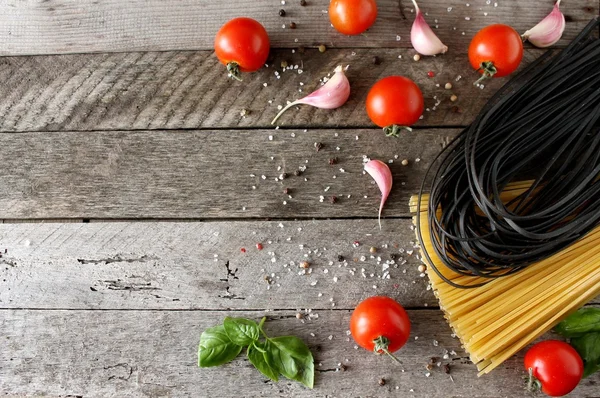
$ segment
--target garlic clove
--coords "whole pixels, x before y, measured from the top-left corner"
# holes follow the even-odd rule
[[[338,108],[347,102],[350,95],[350,84],[344,72],[344,68],[340,65],[336,67],[334,75],[321,87],[310,94],[287,105],[278,113],[271,123],[274,124],[281,115],[292,106],[300,104],[304,104],[323,109],[333,109]]]
[[[559,8],[561,0],[557,0],[551,13],[549,14],[535,26],[527,31],[522,36],[523,40],[527,40],[535,46],[541,48],[549,47],[559,41],[564,31],[566,22],[564,15]]]
[[[364,165],[364,169],[375,181],[377,185],[380,190],[382,195],[379,210],[379,215],[378,217],[380,229],[381,229],[381,215],[383,207],[388,197],[391,190],[393,181],[391,172],[388,166],[383,162],[379,160],[371,160]]]
[[[411,42],[415,50],[422,55],[434,55],[444,53],[448,50],[447,46],[443,44],[427,23],[424,18],[420,10],[416,1],[412,0],[416,10],[416,16],[411,29]]]

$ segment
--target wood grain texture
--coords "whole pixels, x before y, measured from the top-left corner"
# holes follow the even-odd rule
[[[397,366],[388,359],[353,347],[354,343],[347,333],[350,311],[319,311],[319,318],[302,322],[290,311],[262,312],[236,312],[234,315],[257,319],[267,315],[266,331],[273,336],[294,334],[306,341],[314,354],[316,364],[315,389],[311,391],[285,379],[277,383],[268,382],[242,357],[221,368],[197,369],[197,346],[201,331],[222,321],[231,312],[171,311],[21,311],[2,310],[0,314],[0,332],[4,343],[0,355],[0,394],[67,396],[194,397],[242,397],[258,396],[281,397],[398,397],[529,397],[520,380],[524,373],[521,354],[509,360],[492,374],[477,378],[475,367],[467,360],[458,340],[452,338],[440,311],[432,310],[408,311],[412,324],[411,338],[398,354],[402,364]],[[582,381],[571,397],[591,397],[597,395],[600,373]],[[442,358],[446,350],[457,352],[446,360],[440,358],[441,364],[452,363],[450,376],[437,366],[429,372],[425,367],[432,357]],[[336,371],[340,364],[345,364],[347,371]],[[387,383],[381,387],[377,381],[384,377]]]
[[[402,74],[416,81],[423,91],[427,110],[416,126],[463,126],[469,124],[487,100],[508,79],[494,79],[482,90],[471,85],[478,75],[471,68],[465,55],[449,55],[424,58],[418,62],[413,61],[414,50],[355,49],[351,50],[328,50],[324,54],[312,49],[301,53],[284,50],[274,51],[268,68],[244,76],[244,82],[237,82],[226,77],[224,68],[209,51],[196,52],[136,53],[0,58],[0,131],[58,131],[202,128],[274,128],[270,123],[280,106],[306,95],[320,86],[319,80],[332,73],[337,64],[350,65],[347,74],[351,84],[351,97],[344,106],[336,110],[324,110],[306,106],[293,107],[277,122],[284,127],[310,128],[317,127],[373,127],[364,108],[368,90],[378,80],[389,75]],[[524,65],[542,54],[541,50],[525,51]],[[282,71],[281,61],[299,69]],[[443,88],[448,81],[452,83],[452,91]],[[452,94],[458,95],[458,102],[449,101]],[[378,57],[381,65],[373,65],[373,57]],[[437,74],[433,79],[427,76],[428,70]],[[249,113],[243,117],[239,113],[245,109]]]
[[[65,53],[191,49],[212,49],[214,36],[222,24],[233,17],[241,15],[255,18],[265,26],[270,36],[273,47],[316,46],[323,43],[333,47],[410,47],[410,29],[414,16],[411,1],[378,0],[378,20],[367,34],[350,37],[339,34],[330,25],[327,12],[329,0],[311,0],[306,7],[301,7],[298,0],[288,0],[284,7],[279,0],[243,0],[236,2],[234,10],[229,3],[206,0],[167,2],[159,0],[121,2],[117,0],[85,0],[74,2],[59,0],[36,1],[2,0],[0,4],[0,55],[60,54]],[[464,51],[474,33],[486,25],[500,22],[509,23],[521,33],[530,28],[550,12],[553,3],[473,0],[467,3],[463,0],[452,0],[441,3],[434,0],[421,0],[420,5],[432,27],[438,26],[437,33],[452,51]],[[569,17],[565,32],[559,45],[565,45],[598,11],[598,2],[594,0],[573,0],[562,4],[561,9]],[[296,23],[297,29],[281,28],[292,21]],[[282,7],[287,11],[284,19],[277,14]]]
[[[385,217],[409,215],[408,200],[419,188],[425,169],[442,147],[458,130],[415,130],[396,139],[386,137],[378,130],[315,130],[173,131],[81,132],[0,134],[0,157],[3,161],[4,172],[0,176],[0,217],[4,219],[46,219],[50,218],[103,219],[195,218],[199,219],[231,218],[376,217],[380,199],[379,191],[370,177],[363,174],[363,156],[393,161],[394,187],[383,213]],[[404,157],[410,160],[408,167],[399,164]],[[301,168],[307,168],[299,177],[294,174]],[[322,143],[323,149],[316,151],[316,142]],[[337,164],[330,165],[329,160],[337,157]],[[336,203],[329,202],[332,196],[339,198]],[[288,178],[279,180],[285,172]]]
[[[373,294],[384,294],[395,297],[407,307],[437,306],[437,301],[416,268],[421,264],[414,249],[414,236],[410,220],[386,220],[381,231],[374,220],[337,220],[339,221],[272,222],[138,223],[42,224],[0,225],[0,249],[9,251],[0,260],[2,275],[0,282],[0,308],[132,309],[239,309],[352,308],[361,300]],[[301,261],[308,261],[311,266],[306,275],[299,275]],[[397,255],[396,264],[385,264],[391,260],[391,255]],[[372,246],[379,249],[374,255],[369,252]],[[261,243],[265,249],[257,250],[256,243]],[[339,255],[344,256],[345,262],[337,260]],[[354,241],[362,243],[354,248]],[[389,273],[390,279],[381,277]]]

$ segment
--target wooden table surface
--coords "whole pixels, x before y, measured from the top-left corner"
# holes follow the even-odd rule
[[[70,397],[314,397],[524,397],[522,353],[481,379],[445,322],[425,278],[421,277],[407,202],[435,154],[470,121],[505,79],[493,79],[482,90],[471,85],[476,76],[467,63],[466,50],[471,36],[482,27],[495,22],[509,23],[522,33],[550,12],[553,1],[481,0],[419,1],[427,19],[450,49],[448,54],[414,61],[409,35],[414,13],[411,1],[378,0],[379,16],[370,33],[356,37],[339,35],[329,24],[326,0],[286,0],[194,1],[134,0],[0,0],[0,201],[0,248],[7,251],[0,259],[0,395]],[[198,369],[197,347],[201,330],[221,322],[227,314],[257,319],[267,315],[267,329],[274,334],[296,334],[308,343],[317,359],[314,391],[287,380],[272,384],[242,357],[221,368]],[[348,334],[350,311],[361,299],[377,294],[393,296],[407,308],[414,327],[409,342],[399,353],[401,366],[357,348]],[[377,79],[396,73],[411,77],[423,89],[427,110],[413,132],[389,139],[370,123],[363,107],[368,89]],[[243,83],[228,79],[212,51],[213,36],[223,22],[241,14],[264,23],[273,44],[267,68],[244,76]],[[306,107],[292,108],[280,120],[279,130],[269,125],[279,106],[309,93],[339,64],[347,64],[352,93],[349,102],[335,112]],[[382,231],[377,225],[378,189],[362,171],[363,156],[389,161],[395,184],[385,210]],[[564,47],[599,10],[599,0],[565,0],[561,5],[568,22],[559,47]],[[571,397],[600,397],[600,375],[584,380]],[[425,368],[432,356],[451,365],[451,373]],[[524,65],[544,52],[525,44]],[[312,274],[299,275],[298,263],[310,260]],[[315,48],[322,43],[328,47],[323,54]],[[294,68],[283,72],[282,60]]]

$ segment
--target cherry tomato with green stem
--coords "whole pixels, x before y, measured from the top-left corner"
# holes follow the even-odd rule
[[[524,365],[529,374],[529,388],[532,390],[540,390],[551,397],[559,397],[567,394],[574,390],[582,378],[584,367],[582,359],[576,350],[571,346],[563,341],[553,340],[547,340],[536,344],[529,349],[524,358]]]
[[[253,72],[261,68],[265,63],[268,57],[270,48],[270,43],[268,35],[264,27],[258,22],[252,18],[239,17],[229,21],[222,26],[216,35],[214,43],[214,47],[216,55],[220,62],[226,65],[229,75],[234,78],[241,81],[241,72]]]
[[[372,26],[376,19],[377,15],[377,6],[375,0],[331,0],[328,13],[332,24],[337,31],[347,35],[357,35],[362,33]]]
[[[388,136],[398,136],[399,131],[402,129],[412,130],[409,126],[418,121],[423,112],[424,106],[424,101],[422,93],[419,87],[411,80],[402,76],[391,76],[382,79],[374,84],[367,95],[366,106],[367,113],[372,122],[383,129]]]
[[[356,343],[365,349],[379,354],[386,353],[396,361],[399,362],[397,358],[391,354],[400,349],[408,340],[410,333],[410,321],[408,315],[402,306],[392,298],[381,296],[374,296],[364,300],[356,306],[351,316],[350,323],[350,328],[351,334]]]
[[[473,37],[468,50],[468,55],[471,66],[482,74],[481,78],[474,83],[476,84],[485,79],[493,77],[501,77],[506,76],[514,72],[520,64],[523,54],[523,42],[521,37],[517,31],[508,25],[500,24],[493,24],[482,29]]]

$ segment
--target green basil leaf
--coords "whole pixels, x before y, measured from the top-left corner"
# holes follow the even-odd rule
[[[566,337],[577,337],[589,332],[600,332],[600,308],[588,307],[587,308],[583,308],[574,313],[557,325],[555,329],[556,332]]]
[[[289,379],[297,381],[312,389],[314,382],[314,362],[312,354],[304,342],[299,338],[292,336],[283,336],[269,339],[269,344],[266,346],[267,350],[267,358],[270,365],[278,370],[284,376]]]
[[[224,321],[224,328],[231,341],[236,344],[242,346],[247,346],[258,340],[259,336],[259,329],[256,322],[243,318],[236,318],[226,317]]]
[[[584,367],[583,379],[584,378],[585,378],[599,371],[600,371],[600,363],[586,363]]]
[[[264,375],[277,383],[278,379],[279,373],[277,369],[272,367],[267,361],[266,352],[261,352],[257,347],[257,346],[264,351],[266,351],[265,346],[259,342],[255,342],[248,346],[247,355],[250,362]]]
[[[600,363],[600,333],[589,333],[579,337],[571,339],[570,344],[575,348],[582,358],[586,363],[596,364]]]
[[[218,366],[231,361],[241,352],[242,347],[233,343],[226,333],[223,324],[215,327],[207,329],[201,334],[198,353],[198,367],[207,367]]]

